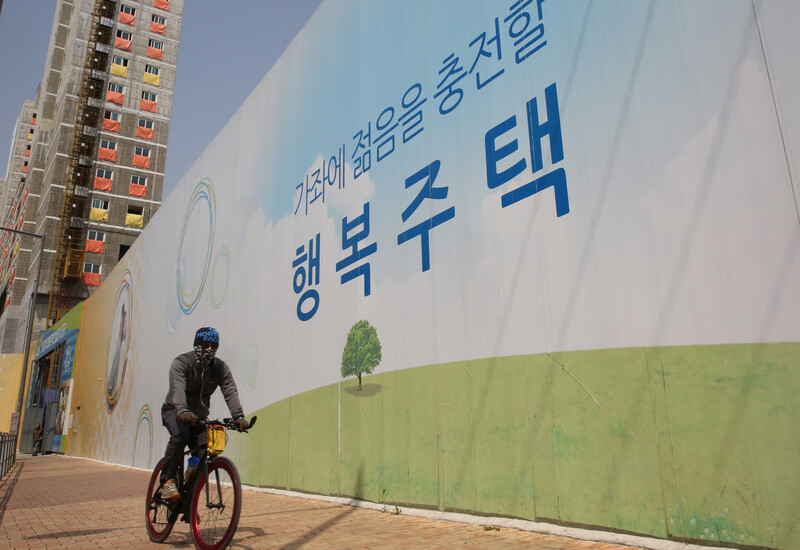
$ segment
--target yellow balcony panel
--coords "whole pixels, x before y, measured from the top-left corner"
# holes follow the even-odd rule
[[[143,227],[143,215],[135,214],[127,213],[125,222],[126,226],[129,226],[141,228]]]
[[[90,220],[97,221],[108,222],[108,210],[104,209],[96,208],[92,207],[90,213]]]
[[[116,64],[112,64],[110,70],[111,74],[125,78],[127,78],[128,74],[128,68],[121,65]]]
[[[160,77],[161,76],[145,72],[143,76],[143,81],[148,84],[150,84],[154,86],[159,86],[160,84]]]

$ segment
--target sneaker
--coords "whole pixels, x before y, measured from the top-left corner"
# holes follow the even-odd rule
[[[160,495],[162,499],[167,500],[177,500],[180,496],[175,481],[171,479],[164,483],[160,491]]]

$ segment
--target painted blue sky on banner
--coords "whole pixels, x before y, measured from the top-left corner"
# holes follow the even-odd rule
[[[782,228],[798,219],[774,105],[791,130],[800,118],[795,103],[774,100],[752,4],[683,2],[421,1],[326,1],[165,202],[145,233],[160,236],[135,245],[130,261],[135,287],[148,289],[139,299],[165,307],[167,323],[144,327],[148,342],[166,341],[179,353],[199,325],[220,328],[226,359],[243,372],[255,406],[335,381],[348,328],[362,318],[378,329],[383,347],[382,371],[458,360],[556,351],[641,346],[796,340],[796,317],[797,289],[783,282],[799,265],[787,251],[795,251],[797,235]],[[770,58],[785,86],[795,90],[791,65],[778,55]],[[769,42],[790,34],[764,32],[767,52],[785,51]],[[784,289],[780,304],[765,295],[771,287]],[[767,31],[774,11],[758,7]],[[772,182],[752,190],[751,181]]]

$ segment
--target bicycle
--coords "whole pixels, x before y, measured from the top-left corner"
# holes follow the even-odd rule
[[[184,479],[183,461],[179,464],[176,482],[180,495],[176,500],[161,499],[160,493],[163,483],[159,480],[164,463],[163,457],[156,466],[149,480],[146,503],[146,523],[148,534],[151,540],[158,543],[163,542],[170,533],[179,515],[183,514],[182,521],[188,522],[195,547],[199,550],[221,550],[229,545],[237,528],[242,506],[241,483],[237,468],[231,460],[221,456],[226,438],[225,429],[238,430],[232,418],[220,420],[200,420],[196,425],[207,430],[207,443],[185,451],[183,455],[189,455],[201,450],[200,461],[195,469]],[[250,428],[255,424],[257,417],[250,419]]]

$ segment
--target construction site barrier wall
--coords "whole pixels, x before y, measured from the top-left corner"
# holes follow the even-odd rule
[[[324,3],[239,110],[189,170],[118,266],[85,304],[77,347],[71,403],[74,454],[144,468],[155,466],[167,443],[160,416],[171,358],[190,349],[197,328],[212,325],[222,333],[219,354],[232,368],[245,409],[261,419],[249,437],[231,435],[227,451],[249,484],[410,506],[593,527],[708,544],[790,549],[800,547],[800,368],[800,230],[797,180],[800,136],[799,3],[749,1],[421,1],[340,1]],[[227,416],[224,400],[216,395],[211,416]]]
[[[0,431],[11,432],[12,416],[17,410],[17,404],[19,398],[20,379],[22,375],[23,358],[23,354],[0,354]]]

